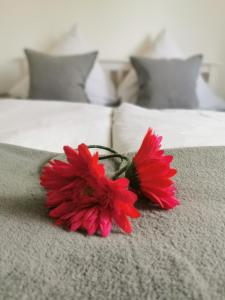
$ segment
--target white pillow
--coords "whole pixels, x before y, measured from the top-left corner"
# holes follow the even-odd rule
[[[86,92],[88,97],[92,103],[106,105],[113,104],[117,101],[115,88],[112,81],[107,73],[103,69],[97,60],[87,80],[86,87]],[[81,54],[93,51],[94,49],[88,45],[87,41],[83,37],[78,30],[75,25],[63,38],[52,47],[48,53],[55,55],[72,55]],[[29,75],[27,71],[23,78],[17,83],[13,86],[9,92],[10,96],[15,97],[23,98],[27,98],[29,93]]]
[[[168,33],[164,29],[158,36],[153,44],[153,46],[149,46],[149,48],[144,55],[145,56],[151,58],[159,59],[164,58],[168,59],[177,58],[183,59],[187,57],[185,55],[176,43]],[[197,94],[199,102],[199,108],[204,109],[225,109],[225,101],[215,95],[208,85],[203,79],[200,74],[198,81],[197,88]],[[127,102],[134,103],[137,101],[138,93],[138,82],[137,77],[135,72],[132,68],[130,71],[122,82],[118,89],[118,95],[122,102]]]

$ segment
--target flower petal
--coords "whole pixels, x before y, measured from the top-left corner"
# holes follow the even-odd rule
[[[165,155],[164,151],[161,149],[161,145],[162,137],[157,136],[154,134],[152,129],[149,129],[144,139],[140,148],[135,156],[134,155],[133,162],[134,168],[130,171],[136,172],[136,174],[132,174],[132,172],[127,172],[128,179],[130,179],[132,187],[137,187],[137,182],[139,191],[144,195],[150,200],[158,204],[161,208],[166,209],[172,208],[179,204],[179,202],[175,196],[176,189],[173,182],[171,178],[177,173],[176,169],[170,167],[170,163],[173,161],[173,156],[169,155]]]

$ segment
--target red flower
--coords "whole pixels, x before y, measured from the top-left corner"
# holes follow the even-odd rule
[[[90,236],[99,231],[104,238],[109,235],[113,221],[126,233],[131,233],[132,229],[128,217],[135,218],[141,216],[134,206],[137,196],[132,192],[128,190],[129,181],[125,178],[118,179],[114,181],[106,177],[103,164],[99,164],[98,153],[92,156],[88,148],[85,144],[80,144],[77,151],[67,146],[64,149],[68,163],[57,160],[52,161],[46,166],[43,169],[41,177],[41,185],[48,190],[47,197],[47,207],[52,208],[49,214],[52,218],[56,219],[56,224],[64,226],[73,231],[80,229],[85,229]]]
[[[134,157],[131,166],[126,173],[126,177],[130,180],[131,187],[138,191],[143,195],[151,200],[162,208],[165,209],[170,209],[174,207],[179,204],[179,201],[176,199],[175,194],[176,189],[172,180],[171,179],[176,173],[175,169],[170,168],[170,164],[173,159],[173,157],[169,155],[165,155],[163,150],[160,149],[162,137],[154,135],[152,129],[149,129],[145,137],[139,150]]]

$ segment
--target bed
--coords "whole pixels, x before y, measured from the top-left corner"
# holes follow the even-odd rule
[[[225,209],[225,189],[224,185],[225,169],[225,112],[209,110],[165,109],[148,109],[129,103],[108,107],[96,104],[72,103],[60,101],[31,100],[7,98],[0,100],[0,287],[0,299],[170,299],[223,299],[225,294],[224,217]],[[56,158],[64,159],[61,155],[64,144],[75,148],[81,143],[102,145],[110,147],[121,153],[128,153],[132,157],[139,147],[148,127],[154,128],[155,133],[163,136],[163,149],[174,156],[173,166],[179,171],[175,179],[177,190],[177,196],[181,202],[180,207],[168,212],[140,204],[141,218],[133,224],[133,235],[126,235],[114,227],[109,238],[103,239],[97,235],[90,237],[81,232],[70,233],[54,225],[48,216],[48,210],[44,207],[45,191],[39,186],[40,169],[51,159]],[[130,68],[127,63],[107,61],[103,63],[117,85]],[[204,71],[207,78],[209,74],[209,64]],[[115,166],[108,164],[106,168],[110,170]]]
[[[222,299],[225,293],[224,234],[225,225],[224,218],[225,204],[224,194],[225,154],[225,113],[212,111],[158,110],[150,110],[138,107],[132,104],[125,104],[115,108],[87,104],[6,99],[0,102],[0,180],[1,184],[0,195],[0,296],[4,299],[154,299]],[[154,128],[156,132],[164,136],[163,147],[174,156],[174,165],[178,170],[176,181],[181,206],[171,212],[141,208],[142,216],[140,220],[134,223],[134,232],[129,237],[114,229],[110,237],[105,239],[98,236],[88,237],[80,233],[69,233],[53,225],[44,206],[44,194],[39,185],[39,172],[44,163],[61,153],[64,143],[74,147],[82,142],[110,146],[123,153],[136,151],[148,127]]]
[[[181,205],[170,212],[161,210],[151,209],[147,206],[140,208],[142,217],[133,223],[133,233],[129,235],[122,234],[116,227],[109,237],[105,239],[97,235],[89,237],[81,232],[72,233],[54,225],[48,216],[47,210],[44,206],[44,192],[40,189],[38,170],[50,159],[55,157],[56,153],[35,150],[0,144],[1,165],[0,178],[1,183],[0,196],[0,254],[0,294],[2,299],[141,299],[223,299],[225,291],[224,240],[224,191],[225,153],[224,148],[198,148],[178,149],[167,151],[174,156],[173,166],[178,169],[179,175],[175,178],[178,191],[177,197],[181,200]]]

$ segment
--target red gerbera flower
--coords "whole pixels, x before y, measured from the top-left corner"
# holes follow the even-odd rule
[[[149,129],[145,137],[139,150],[134,157],[132,163],[130,167],[126,173],[126,177],[130,180],[131,187],[138,191],[143,195],[151,200],[162,208],[165,209],[170,209],[174,207],[180,203],[176,198],[175,195],[176,188],[171,178],[176,174],[176,170],[171,168],[170,165],[174,157],[170,155],[165,155],[164,151],[160,149],[162,137],[154,135],[152,129]]]
[[[56,224],[64,226],[73,231],[80,229],[85,229],[90,236],[99,231],[104,238],[109,235],[113,221],[126,233],[131,233],[132,229],[128,217],[135,218],[141,216],[134,206],[137,196],[132,192],[128,190],[129,180],[125,178],[118,179],[114,181],[106,177],[103,164],[99,164],[98,153],[92,155],[85,144],[80,144],[77,151],[67,146],[64,149],[68,162],[56,160],[50,162],[43,169],[41,177],[41,185],[48,190],[47,197],[47,207],[52,208],[49,214],[52,218],[56,219]]]

